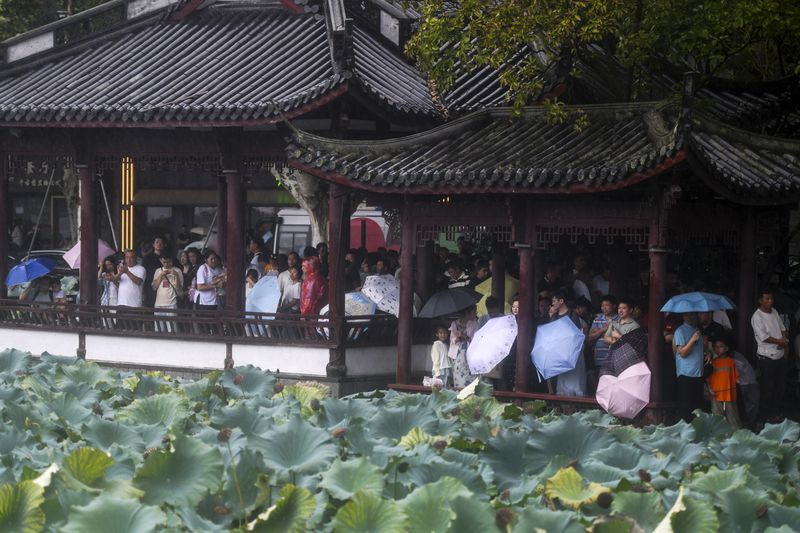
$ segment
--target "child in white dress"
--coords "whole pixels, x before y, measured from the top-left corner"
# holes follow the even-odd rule
[[[445,388],[452,384],[451,364],[448,355],[449,348],[448,341],[449,334],[447,329],[441,326],[436,329],[435,335],[437,339],[432,345],[431,349],[432,369],[432,377],[441,379]]]

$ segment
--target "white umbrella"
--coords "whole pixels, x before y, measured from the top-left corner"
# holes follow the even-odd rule
[[[367,277],[362,287],[362,293],[375,303],[380,310],[394,315],[399,317],[399,306],[400,284],[398,280],[390,275],[373,275]]]
[[[79,242],[69,250],[64,253],[63,258],[66,263],[72,268],[80,268],[81,243]],[[98,238],[98,261],[101,261],[107,257],[115,254],[115,251],[104,241]]]
[[[646,363],[642,361],[627,368],[618,376],[607,374],[600,377],[597,388],[596,398],[601,407],[611,414],[621,418],[632,419],[648,404],[650,397],[650,391],[651,373]]]
[[[345,316],[360,316],[375,315],[376,304],[362,293],[360,292],[351,292],[345,294]],[[320,311],[320,315],[327,315],[329,311],[329,305],[325,305]]]
[[[509,355],[512,346],[517,335],[517,320],[512,314],[488,320],[478,331],[474,336],[467,350],[467,361],[471,373],[476,375],[489,373],[493,368]]]
[[[534,365],[544,379],[549,379],[575,368],[577,362],[583,347],[585,336],[581,330],[575,325],[569,317],[565,316],[553,322],[539,326],[536,331],[535,344],[531,354]]]

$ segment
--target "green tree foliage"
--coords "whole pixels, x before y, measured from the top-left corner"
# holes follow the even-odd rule
[[[6,39],[48,23],[57,20],[61,17],[78,13],[89,8],[102,4],[108,0],[0,0],[0,40]]]
[[[705,77],[716,76],[748,80],[774,79],[800,72],[800,3],[789,0],[620,0],[466,0],[446,2],[439,0],[421,0],[412,4],[423,14],[419,30],[408,43],[407,52],[441,92],[451,87],[463,65],[488,66],[502,70],[501,83],[509,89],[509,99],[519,106],[537,96],[543,88],[542,77],[546,73],[562,78],[573,71],[577,63],[590,57],[590,49],[599,46],[608,53],[616,55],[628,69],[632,88],[646,86],[653,75],[666,71],[677,73],[693,70]],[[519,54],[525,47],[534,53]]]

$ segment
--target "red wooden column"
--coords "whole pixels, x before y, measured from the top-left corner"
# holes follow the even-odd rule
[[[491,274],[492,278],[491,284],[492,288],[491,292],[494,297],[505,303],[505,244],[495,241],[493,248],[492,262],[494,267]]]
[[[533,259],[533,250],[535,243],[533,208],[530,201],[525,203],[524,220],[524,241],[516,243],[519,256],[519,307],[514,390],[518,392],[528,392],[528,376],[531,365],[530,356],[533,346],[535,304],[534,293],[536,280],[534,276]]]
[[[328,280],[330,335],[335,344],[330,350],[329,361],[326,368],[327,376],[346,376],[345,315],[345,283],[344,260],[349,244],[350,195],[348,189],[336,184],[331,184],[329,191],[329,233],[328,237],[329,251],[328,263],[329,267],[329,275]]]
[[[220,175],[217,180],[217,209],[215,227],[208,230],[217,230],[217,240],[216,247],[214,251],[221,255],[227,254],[228,206],[228,201],[227,184],[225,175]]]
[[[8,171],[6,163],[7,158],[5,156],[0,163],[0,298],[7,298],[7,288],[5,284],[5,280],[8,269],[8,253],[9,235],[8,228],[9,216],[11,209],[11,201],[9,193],[8,180]]]
[[[656,197],[660,205],[656,208],[656,213],[651,222],[649,232],[649,257],[650,261],[649,280],[649,301],[648,314],[649,320],[648,343],[648,363],[651,373],[651,402],[663,402],[663,381],[662,372],[663,368],[664,340],[663,336],[664,324],[664,316],[660,311],[665,299],[665,285],[667,268],[666,231],[667,210],[663,204],[664,200],[660,195]]]
[[[750,348],[753,342],[753,337],[750,322],[751,316],[755,308],[755,296],[757,274],[756,270],[755,239],[755,215],[752,207],[747,206],[740,239],[740,262],[737,319],[737,350],[746,356],[751,354]]]
[[[244,306],[243,296],[244,292],[244,266],[243,262],[244,246],[242,187],[241,179],[238,170],[222,170],[227,186],[227,219],[226,254],[227,276],[225,306],[226,310],[233,311],[243,310]]]
[[[401,271],[400,280],[400,293],[397,346],[398,350],[396,380],[398,384],[408,383],[411,370],[411,360],[413,325],[413,266],[414,226],[411,219],[411,200],[405,196],[401,210],[401,241],[400,264]]]
[[[424,303],[432,295],[434,286],[434,245],[433,241],[429,240],[422,244],[417,244],[416,255],[416,266],[415,291]]]
[[[98,259],[97,254],[97,235],[96,231],[97,225],[95,205],[95,194],[93,174],[89,165],[84,163],[80,163],[76,165],[80,188],[80,258],[81,262],[79,278],[80,304],[96,304],[97,272]]]

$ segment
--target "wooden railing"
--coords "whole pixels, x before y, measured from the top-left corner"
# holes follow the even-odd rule
[[[300,318],[296,315],[260,313],[177,309],[173,310],[23,302],[15,300],[0,300],[0,327],[91,334],[192,340],[257,344],[332,347],[338,343],[332,337],[328,317],[320,316]],[[392,346],[396,344],[397,319],[389,315],[345,317],[344,322],[344,346]]]

